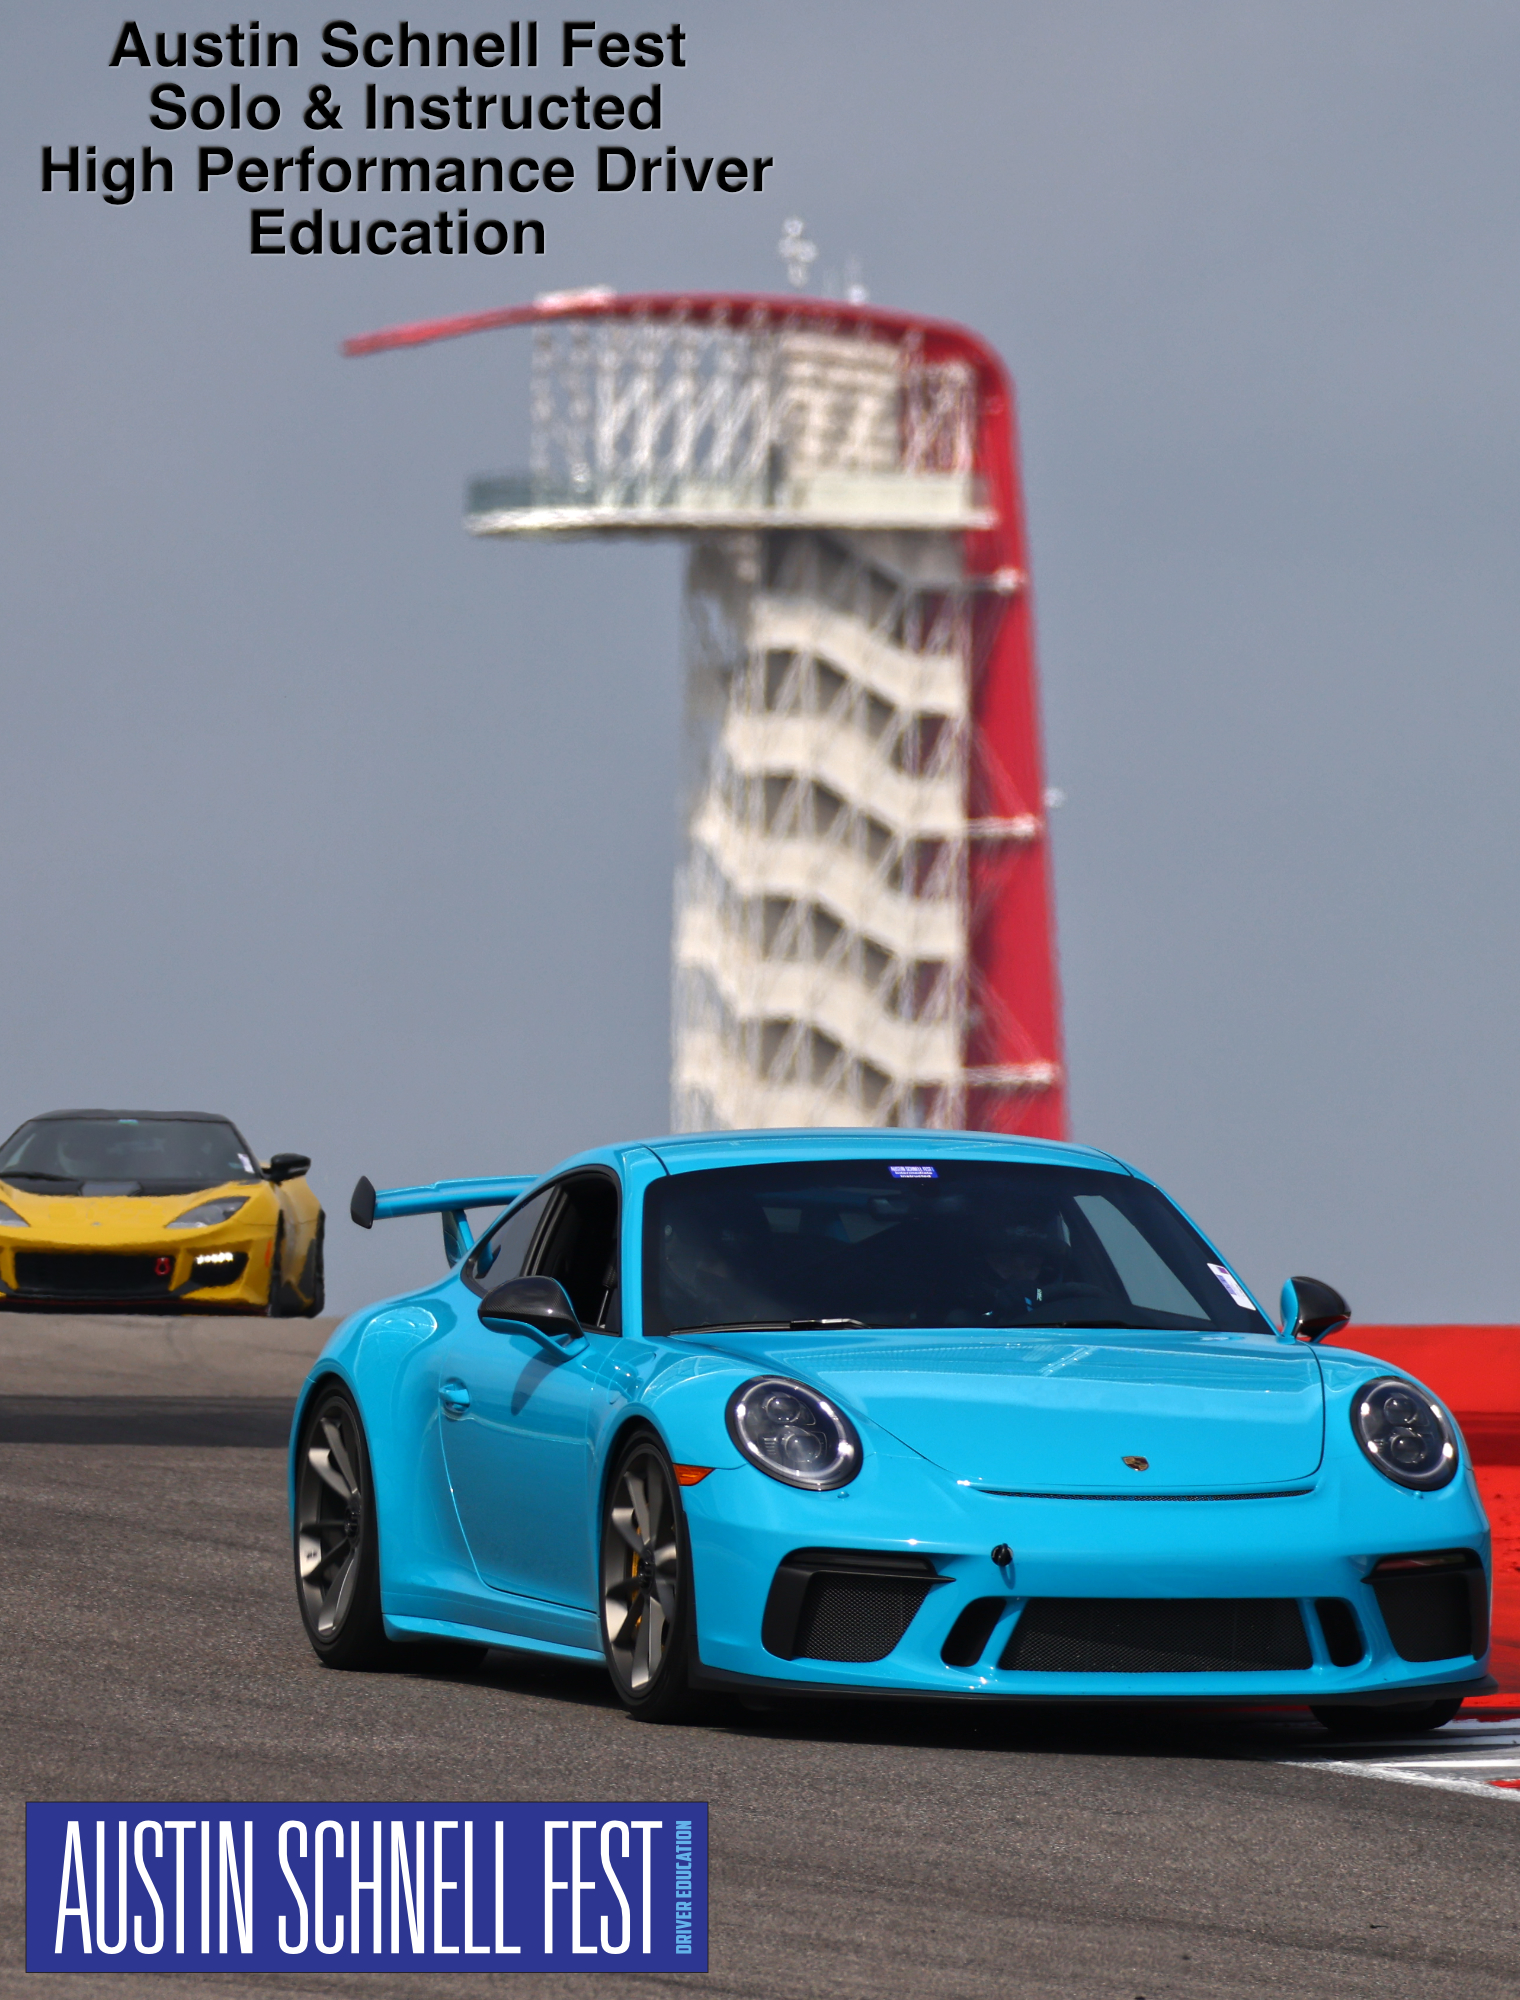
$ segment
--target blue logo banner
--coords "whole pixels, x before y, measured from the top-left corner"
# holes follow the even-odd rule
[[[705,1804],[186,1804],[27,1804],[27,1971],[244,1971],[319,1970],[704,1972],[707,1968],[707,1810]]]

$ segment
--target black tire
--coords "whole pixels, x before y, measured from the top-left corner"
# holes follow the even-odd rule
[[[603,1501],[599,1571],[600,1624],[604,1654],[615,1692],[630,1716],[658,1724],[682,1717],[691,1705],[688,1669],[692,1645],[694,1606],[688,1536],[672,1463],[660,1442],[651,1432],[637,1431],[624,1441],[613,1464]]]
[[[302,1425],[296,1475],[295,1576],[298,1601],[306,1634],[320,1662],[335,1669],[366,1669],[388,1664],[394,1651],[384,1635],[379,1586],[378,1535],[371,1468],[361,1419],[347,1391],[330,1382],[314,1395]]]
[[[1344,1707],[1327,1705],[1312,1708],[1311,1712],[1318,1722],[1333,1734],[1351,1738],[1377,1738],[1434,1731],[1453,1719],[1462,1705],[1460,1699],[1449,1699],[1430,1703],[1392,1706]]]
[[[288,1289],[283,1276],[284,1221],[283,1216],[278,1224],[271,1254],[269,1284],[265,1316],[276,1318],[291,1316],[292,1309]]]
[[[325,1271],[324,1266],[325,1212],[319,1215],[316,1234],[308,1257],[302,1288],[308,1302],[300,1308],[305,1317],[315,1317],[322,1313],[325,1303]]]

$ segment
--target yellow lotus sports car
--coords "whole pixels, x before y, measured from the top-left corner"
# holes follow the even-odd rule
[[[304,1155],[280,1152],[261,1165],[230,1120],[208,1113],[84,1110],[51,1113],[28,1121],[0,1145],[0,1307],[84,1310],[237,1311],[283,1316],[319,1314],[324,1302],[322,1207],[305,1179],[311,1161]]]

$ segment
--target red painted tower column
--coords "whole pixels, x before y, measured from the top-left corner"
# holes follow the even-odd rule
[[[970,1022],[967,1039],[968,1125],[1062,1139],[1067,1133],[1066,1088],[1029,561],[1018,467],[1017,429],[1012,386],[997,359],[984,351],[979,388],[978,468],[998,526],[967,537],[968,572],[993,586],[979,598],[973,672],[974,747],[967,814],[973,825],[1036,822],[1031,840],[974,838],[971,849]],[[1032,1087],[1014,1088],[1004,1078],[1027,1074]]]

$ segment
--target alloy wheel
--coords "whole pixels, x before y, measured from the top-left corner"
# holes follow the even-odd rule
[[[365,1550],[365,1501],[360,1470],[363,1461],[354,1414],[346,1401],[333,1398],[324,1403],[307,1429],[305,1450],[297,1485],[297,1575],[307,1627],[318,1644],[336,1640],[352,1608]]]
[[[610,1492],[602,1552],[602,1615],[610,1662],[625,1691],[636,1697],[647,1693],[659,1678],[676,1642],[682,1582],[680,1536],[673,1482],[662,1453],[647,1444],[630,1451],[618,1469]]]

